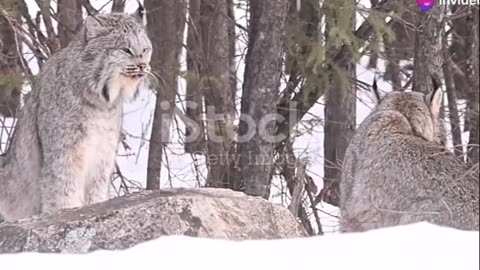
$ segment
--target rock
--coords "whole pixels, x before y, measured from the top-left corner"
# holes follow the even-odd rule
[[[305,232],[294,216],[284,207],[272,204],[261,198],[248,196],[242,193],[221,189],[170,189],[159,191],[144,191],[117,198],[101,203],[80,208],[66,209],[53,214],[46,214],[11,222],[0,223],[0,253],[26,252],[30,251],[41,252],[55,252],[84,253],[100,249],[124,249],[164,235],[184,235],[198,237],[227,239],[234,240],[291,238],[307,236]]]

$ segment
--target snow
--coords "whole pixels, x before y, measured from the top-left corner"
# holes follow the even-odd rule
[[[85,255],[25,253],[13,255],[0,255],[0,264],[3,269],[20,270],[24,269],[75,270],[116,269],[166,269],[170,270],[181,269],[235,270],[272,269],[278,270],[313,269],[341,269],[398,270],[432,269],[439,270],[446,269],[479,270],[479,232],[469,232],[446,228],[424,223],[417,224],[395,227],[354,234],[338,234],[298,239],[233,241],[195,238],[183,236],[169,236],[143,243],[129,249],[120,251],[96,251]]]

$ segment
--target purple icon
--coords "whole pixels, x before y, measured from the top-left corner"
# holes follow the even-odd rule
[[[417,0],[417,3],[421,10],[423,11],[427,11],[431,9],[434,6],[435,2],[434,0]]]

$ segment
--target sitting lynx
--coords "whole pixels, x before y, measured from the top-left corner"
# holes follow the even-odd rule
[[[479,185],[478,172],[466,169],[466,164],[447,150],[442,144],[443,136],[439,114],[443,92],[434,84],[434,91],[426,96],[418,92],[391,92],[380,100],[377,92],[378,103],[375,109],[360,125],[347,149],[344,161],[340,188],[341,230],[345,232],[363,231],[378,228],[424,221],[440,225],[469,230],[479,230]]]
[[[123,101],[131,99],[146,80],[148,72],[152,46],[145,29],[145,11],[141,5],[135,14],[109,14],[87,17],[83,27],[67,47],[53,56],[46,62],[34,84],[32,92],[25,101],[25,105],[20,113],[17,126],[11,146],[6,155],[0,163],[0,216],[7,220],[13,220],[44,212],[53,212],[59,209],[76,207],[107,200],[109,196],[110,182],[121,131]]]

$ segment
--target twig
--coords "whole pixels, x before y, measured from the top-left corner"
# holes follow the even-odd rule
[[[310,205],[311,208],[318,228],[318,233],[319,235],[323,235],[324,234],[322,225],[317,210],[314,197],[310,191],[311,190],[306,189],[307,195],[309,199]]]
[[[297,160],[297,172],[295,177],[294,178],[293,191],[291,194],[291,202],[288,208],[292,213],[294,216],[298,216],[299,208],[301,204],[304,190],[305,168],[305,164],[301,161]]]

